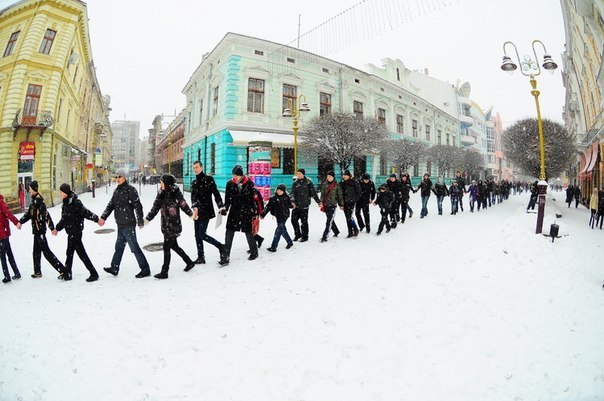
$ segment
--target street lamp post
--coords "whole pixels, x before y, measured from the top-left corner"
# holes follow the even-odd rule
[[[300,94],[295,104],[290,97],[288,100],[287,108],[285,108],[282,114],[283,117],[288,117],[292,118],[293,127],[292,128],[294,136],[294,172],[298,171],[297,170],[297,153],[298,143],[297,138],[299,126],[298,125],[300,114],[302,112],[306,112],[310,111],[310,109],[303,94]]]
[[[540,175],[538,185],[538,211],[536,229],[536,234],[542,233],[542,229],[544,216],[545,198],[547,187],[545,168],[545,148],[542,121],[540,107],[538,99],[540,92],[537,88],[536,76],[540,75],[542,67],[553,74],[557,66],[548,53],[543,43],[539,40],[533,40],[532,45],[534,60],[530,55],[524,56],[524,60],[520,58],[516,45],[510,41],[506,41],[503,45],[504,54],[501,69],[511,74],[519,67],[507,54],[506,49],[508,45],[512,46],[516,55],[517,62],[521,67],[520,72],[525,76],[530,77],[531,91],[531,95],[534,97],[536,106],[540,151]],[[537,61],[538,59],[535,44],[540,44],[543,49],[543,63],[540,67]]]

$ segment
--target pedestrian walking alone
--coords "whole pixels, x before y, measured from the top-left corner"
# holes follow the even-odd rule
[[[164,237],[163,248],[164,258],[162,268],[160,272],[154,275],[155,278],[162,279],[167,279],[171,260],[171,250],[173,250],[182,258],[186,265],[184,271],[190,271],[195,265],[195,263],[178,244],[177,239],[180,235],[182,231],[182,225],[180,217],[180,209],[193,219],[197,218],[185,200],[180,188],[176,184],[176,180],[174,176],[170,174],[164,174],[160,180],[160,190],[150,210],[144,220],[145,225],[151,221],[161,209],[161,230]]]
[[[128,183],[127,178],[127,171],[121,168],[116,171],[115,179],[118,185],[114,191],[111,199],[99,220],[100,225],[103,226],[107,218],[115,211],[115,220],[118,227],[115,248],[110,267],[102,269],[113,276],[118,276],[123,253],[127,244],[137,260],[140,270],[135,276],[137,278],[143,278],[151,275],[149,264],[138,243],[135,230],[137,225],[141,229],[144,225],[143,214],[143,210],[138,193],[135,188]]]
[[[203,170],[203,164],[199,161],[194,161],[192,168],[196,178],[191,183],[191,207],[195,215],[194,226],[197,251],[197,258],[194,263],[201,264],[205,264],[204,241],[212,245],[218,249],[221,254],[224,246],[217,240],[207,234],[207,230],[210,220],[216,217],[212,201],[212,196],[218,209],[223,208],[223,203],[221,195],[217,188],[215,181],[211,176],[205,174]]]
[[[85,207],[78,197],[67,183],[63,183],[60,187],[60,195],[63,200],[61,219],[56,226],[56,230],[53,231],[53,235],[65,228],[68,236],[65,266],[65,271],[62,276],[65,281],[72,280],[72,268],[74,253],[76,253],[85,266],[89,273],[89,277],[85,281],[90,282],[97,281],[99,277],[98,273],[87,254],[82,241],[82,235],[84,227],[84,220],[87,219],[97,223],[99,222],[99,217]]]
[[[12,280],[17,280],[21,278],[21,275],[14,258],[9,239],[11,234],[10,230],[9,221],[11,222],[19,229],[21,228],[21,224],[9,209],[2,195],[0,195],[0,260],[2,265],[2,269],[4,277],[2,281],[3,283],[7,283],[11,281],[11,277],[9,273],[7,262],[7,257],[13,271]]]
[[[58,278],[62,278],[62,275],[65,269],[64,265],[59,261],[49,247],[46,236],[47,225],[51,232],[55,228],[52,218],[48,212],[43,198],[39,192],[38,182],[34,180],[29,185],[28,191],[31,197],[31,202],[28,209],[19,221],[22,225],[31,219],[32,233],[34,235],[33,252],[33,263],[34,273],[30,276],[33,278],[38,278],[42,277],[41,268],[41,255],[43,254],[45,258],[58,273],[60,274]]]

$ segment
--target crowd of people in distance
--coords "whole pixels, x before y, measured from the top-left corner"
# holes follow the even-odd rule
[[[142,228],[160,214],[163,239],[163,262],[160,272],[153,276],[158,279],[168,279],[172,250],[183,259],[186,273],[197,265],[206,263],[204,242],[218,249],[220,267],[229,265],[232,246],[236,231],[245,235],[248,246],[248,260],[255,260],[265,238],[259,235],[260,221],[269,214],[275,217],[277,224],[268,252],[277,252],[281,238],[285,240],[285,250],[293,247],[295,242],[303,243],[309,240],[309,210],[313,200],[325,215],[325,224],[320,242],[327,242],[331,233],[336,238],[341,232],[334,219],[338,209],[344,211],[348,238],[358,237],[361,232],[371,233],[370,206],[379,207],[380,220],[375,234],[388,233],[414,215],[409,203],[411,194],[419,192],[421,199],[420,219],[429,216],[429,199],[434,194],[438,214],[443,215],[445,197],[450,199],[450,214],[455,215],[464,211],[464,198],[466,194],[470,213],[485,210],[508,199],[509,195],[528,191],[531,195],[527,210],[534,209],[538,194],[537,181],[533,184],[493,180],[472,180],[468,184],[459,170],[448,186],[440,176],[434,184],[429,174],[425,174],[417,186],[412,185],[410,174],[392,175],[377,187],[366,172],[356,179],[347,169],[343,172],[341,181],[337,183],[334,171],[329,171],[318,192],[303,168],[299,168],[289,191],[285,184],[279,184],[267,203],[250,178],[243,173],[243,168],[237,164],[232,170],[232,179],[227,182],[223,199],[212,176],[205,174],[201,161],[195,161],[192,166],[195,178],[191,183],[191,201],[189,206],[173,175],[167,174],[161,176],[158,192],[151,208],[145,217],[137,190],[128,182],[126,169],[118,169],[115,175],[117,185],[103,213],[99,216],[87,209],[67,183],[60,185],[60,195],[63,200],[60,220],[55,226],[41,195],[36,181],[31,182],[28,189],[31,199],[29,208],[18,221],[10,211],[0,195],[0,257],[5,283],[22,278],[9,243],[10,230],[9,220],[19,229],[31,220],[33,239],[33,278],[42,277],[41,254],[58,273],[58,279],[65,281],[72,280],[73,257],[76,252],[90,274],[86,282],[98,281],[99,275],[87,254],[82,239],[85,220],[90,220],[102,226],[113,213],[117,228],[114,252],[109,266],[102,269],[113,277],[119,274],[123,254],[127,244],[134,255],[140,270],[134,277],[143,278],[151,275],[150,266],[137,240],[136,227]],[[177,243],[182,231],[181,211],[193,220],[197,258],[191,258]],[[46,237],[47,229],[54,235],[65,228],[67,235],[67,251],[64,265],[50,250]],[[592,219],[589,225],[602,225],[604,218],[604,191],[595,191],[591,199]],[[214,204],[221,216],[226,216],[225,238],[223,243],[207,234],[209,222],[216,217]],[[567,191],[567,204],[580,201],[580,190],[572,185]],[[287,223],[291,216],[292,238],[288,232]],[[13,276],[9,275],[8,264],[13,268]]]

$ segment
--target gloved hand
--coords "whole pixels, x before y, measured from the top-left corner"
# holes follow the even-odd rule
[[[146,217],[143,221],[144,226],[148,225],[150,221],[149,221]]]

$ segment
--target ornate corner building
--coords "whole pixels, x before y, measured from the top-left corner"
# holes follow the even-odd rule
[[[111,129],[109,123],[109,98],[102,95],[96,76],[90,46],[86,3],[76,0],[22,0],[0,11],[0,169],[4,172],[0,177],[0,193],[10,197],[20,197],[31,180],[37,180],[44,195],[52,204],[58,200],[58,188],[64,181],[80,192],[90,186],[93,180],[99,185],[108,180],[107,166],[111,163]]]

